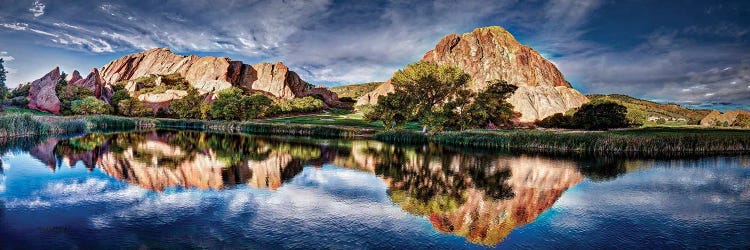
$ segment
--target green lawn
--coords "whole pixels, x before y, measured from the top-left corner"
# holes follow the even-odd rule
[[[318,114],[303,115],[290,117],[274,118],[264,120],[263,122],[281,124],[303,124],[326,125],[336,125],[376,129],[383,129],[384,127],[382,122],[368,122],[364,120],[361,113],[353,113],[352,111],[339,109],[335,109],[333,110],[328,110],[326,113]],[[422,128],[416,123],[408,123],[405,128],[409,130],[418,130]]]
[[[30,114],[40,116],[53,116],[53,114],[48,113],[30,109],[25,108],[11,107],[6,107],[4,111],[2,113],[3,115],[10,114]]]

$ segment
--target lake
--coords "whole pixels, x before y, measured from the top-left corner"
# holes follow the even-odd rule
[[[535,249],[617,248],[638,249],[695,248],[725,248],[748,249],[750,243],[750,156],[721,156],[674,159],[623,159],[615,157],[551,156],[463,149],[431,145],[394,145],[365,140],[335,140],[283,137],[268,137],[183,131],[156,131],[96,134],[39,140],[26,138],[3,143],[0,170],[0,249],[100,248],[190,248],[235,249],[241,248],[428,249],[528,248]]]

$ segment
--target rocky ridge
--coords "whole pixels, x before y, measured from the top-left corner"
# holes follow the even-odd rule
[[[461,35],[452,34],[445,37],[432,49],[423,56],[422,61],[432,62],[442,65],[448,65],[458,67],[473,77],[468,87],[474,91],[480,91],[488,86],[487,81],[496,79],[503,80],[519,87],[509,101],[521,115],[520,122],[532,122],[537,119],[541,119],[556,113],[563,113],[572,108],[576,108],[589,101],[584,95],[572,88],[554,64],[545,59],[537,52],[528,46],[522,45],[506,30],[498,26],[476,28],[472,32]],[[356,105],[373,104],[377,102],[378,97],[393,91],[393,87],[389,81],[373,91],[359,98]]]

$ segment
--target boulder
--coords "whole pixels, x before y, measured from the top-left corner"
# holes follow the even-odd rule
[[[59,67],[57,67],[41,78],[32,82],[29,92],[29,101],[28,108],[56,114],[60,114],[60,101],[56,94],[56,87],[61,78]]]
[[[472,76],[469,88],[474,91],[480,91],[488,86],[487,82],[494,79],[504,80],[519,87],[509,101],[521,115],[520,122],[532,122],[546,117],[556,113],[563,113],[572,108],[576,108],[589,101],[584,95],[572,88],[554,64],[543,58],[540,54],[529,47],[521,44],[506,30],[498,26],[475,29],[471,32],[462,35],[452,34],[445,37],[432,49],[423,56],[422,61],[434,62],[440,65],[448,65],[458,67]],[[393,86],[388,81],[377,89],[359,98],[356,105],[371,104],[376,103],[379,96],[393,91]]]

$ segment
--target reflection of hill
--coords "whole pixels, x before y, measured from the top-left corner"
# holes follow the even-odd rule
[[[577,169],[577,162],[526,156],[500,156],[493,154],[457,152],[437,146],[406,147],[389,145],[372,141],[345,141],[289,139],[203,133],[186,131],[160,131],[86,136],[67,140],[51,141],[40,145],[32,151],[35,156],[54,167],[57,161],[73,165],[79,161],[92,168],[95,166],[112,177],[148,189],[158,191],[174,187],[209,189],[220,189],[239,184],[275,190],[299,173],[305,165],[320,166],[327,163],[377,174],[388,186],[391,200],[407,212],[428,217],[437,230],[466,237],[469,241],[492,246],[498,244],[515,228],[535,220],[538,215],[551,207],[564,191],[582,180],[583,176]],[[589,167],[591,173],[607,176],[608,172],[595,171],[601,163]]]

